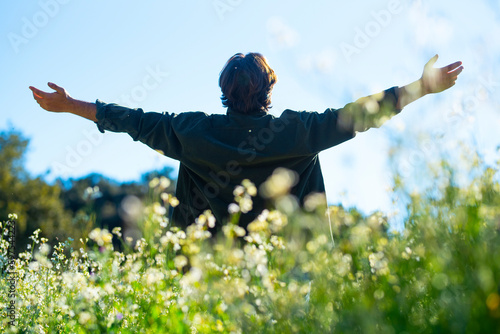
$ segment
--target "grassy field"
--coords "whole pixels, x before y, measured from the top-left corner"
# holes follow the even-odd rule
[[[2,333],[328,333],[500,333],[500,187],[495,168],[476,161],[471,168],[469,181],[460,187],[455,184],[453,169],[442,163],[432,188],[421,192],[408,194],[404,228],[398,232],[392,230],[383,214],[363,215],[356,210],[333,206],[327,208],[322,197],[311,197],[302,211],[297,209],[293,199],[280,191],[275,195],[276,210],[266,211],[245,230],[234,224],[243,204],[248,210],[249,200],[257,189],[248,181],[236,190],[233,221],[225,225],[221,234],[212,236],[207,230],[215,221],[208,211],[186,230],[172,229],[164,218],[165,206],[178,204],[172,195],[162,194],[161,182],[155,182],[152,189],[162,200],[151,203],[141,224],[142,238],[138,240],[123,239],[120,230],[94,229],[86,240],[80,240],[78,249],[71,249],[69,241],[50,247],[37,231],[32,239],[31,252],[22,253],[15,261],[15,271],[18,276],[15,304],[16,327],[9,326],[9,283],[6,272],[9,246],[4,233],[0,247],[2,271],[0,306],[3,312],[0,327]],[[405,194],[404,186],[396,176],[394,194]],[[113,239],[121,239],[123,251],[113,249]],[[285,179],[276,174],[273,185]]]

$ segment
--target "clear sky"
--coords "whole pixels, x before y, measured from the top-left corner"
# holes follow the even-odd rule
[[[101,135],[93,123],[73,115],[49,113],[39,108],[32,98],[28,85],[47,90],[46,82],[51,81],[66,88],[73,97],[90,101],[116,102],[148,111],[182,112],[199,110],[209,113],[223,113],[217,77],[227,59],[235,53],[256,51],[265,55],[279,77],[273,95],[273,114],[278,115],[285,109],[321,111],[329,107],[340,107],[360,97],[397,85],[404,85],[420,77],[424,63],[436,53],[440,55],[437,66],[443,66],[457,60],[463,61],[465,69],[454,88],[439,95],[425,97],[411,105],[381,128],[371,130],[346,143],[323,152],[320,156],[329,202],[357,206],[366,212],[378,209],[391,213],[394,209],[386,191],[391,183],[387,157],[390,149],[402,138],[403,157],[396,162],[408,180],[416,179],[421,164],[433,159],[437,150],[455,151],[460,139],[478,148],[490,160],[495,159],[494,150],[500,143],[500,81],[498,77],[500,60],[500,1],[416,1],[382,0],[351,1],[231,0],[151,1],[42,0],[38,1],[1,1],[0,6],[0,64],[1,68],[0,91],[3,103],[0,119],[0,131],[15,127],[31,139],[26,165],[32,175],[43,175],[49,182],[58,177],[80,177],[94,171],[121,181],[135,180],[144,172],[168,166],[178,168],[178,163],[159,154],[124,134],[108,133]],[[416,141],[420,137],[428,138],[424,143]]]

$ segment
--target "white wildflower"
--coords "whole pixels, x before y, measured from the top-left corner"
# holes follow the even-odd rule
[[[234,214],[239,212],[240,210],[239,206],[237,204],[233,203],[230,203],[228,207],[228,211],[230,214]]]

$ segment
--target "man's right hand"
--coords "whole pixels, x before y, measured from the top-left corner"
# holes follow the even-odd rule
[[[95,122],[97,121],[96,116],[96,104],[74,99],[69,95],[65,89],[53,83],[48,82],[48,86],[56,91],[54,92],[45,92],[31,86],[29,88],[33,93],[33,97],[42,108],[48,111],[55,112],[68,112],[85,118]]]
[[[29,88],[33,93],[33,97],[42,108],[48,111],[55,112],[71,112],[72,104],[72,99],[66,91],[65,89],[53,83],[49,82],[48,86],[56,91],[51,93],[42,91],[34,87],[30,86]]]

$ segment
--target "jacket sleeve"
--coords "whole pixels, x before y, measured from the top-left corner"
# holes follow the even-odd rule
[[[397,109],[398,95],[398,87],[393,87],[380,93],[359,99],[357,101],[350,103],[339,109],[326,109],[323,113],[311,112],[303,112],[298,114],[301,119],[302,129],[303,137],[307,145],[307,150],[313,154],[337,145],[354,137],[357,132],[362,132],[374,127],[379,127],[386,121],[401,111]]]
[[[399,96],[399,91],[398,87],[393,87],[380,93],[361,98],[354,102],[348,104],[343,108],[338,110],[339,118],[339,126],[355,132],[363,132],[371,128],[378,128],[393,116],[401,112],[397,107]]]
[[[119,132],[128,133],[134,141],[139,141],[169,157],[179,160],[181,155],[181,145],[177,136],[172,126],[173,118],[177,115],[173,114],[152,112],[144,112],[141,108],[134,109],[121,106],[114,104],[107,104],[97,99],[96,104],[97,111],[96,116],[97,120],[96,124],[100,132],[103,133],[107,130],[113,132]]]

